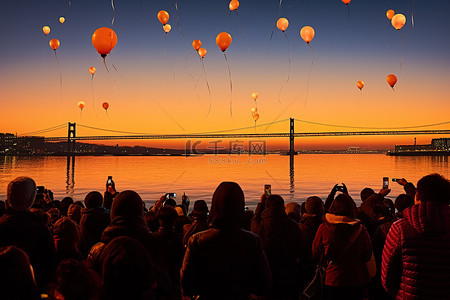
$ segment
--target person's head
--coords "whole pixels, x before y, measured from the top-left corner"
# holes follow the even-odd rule
[[[413,205],[414,205],[414,199],[408,195],[406,194],[401,194],[396,198],[395,203],[395,207],[399,213],[401,213],[407,208]]]
[[[157,216],[159,220],[160,226],[166,228],[173,228],[173,226],[178,215],[176,209],[171,206],[162,206],[158,211]]]
[[[284,199],[279,195],[277,195],[273,194],[269,196],[266,201],[266,208],[279,208],[284,210]]]
[[[30,209],[34,202],[36,195],[37,190],[36,189],[36,185],[34,180],[28,177],[18,177],[12,181],[8,184],[7,191],[7,204],[13,209],[17,211],[26,211]]]
[[[117,216],[125,219],[130,219],[143,218],[143,206],[141,197],[135,192],[130,190],[126,190],[119,193],[115,198],[112,205],[111,210],[111,220],[114,220]]]
[[[5,214],[6,208],[6,203],[2,200],[0,200],[0,217],[3,216],[4,212]]]
[[[324,205],[322,199],[317,196],[310,196],[312,197],[308,197],[305,203],[305,208],[307,213],[313,215],[322,215],[323,213],[323,207]]]
[[[54,224],[61,216],[59,209],[55,208],[51,208],[47,210],[47,214],[49,215],[51,219],[51,223]]]
[[[240,227],[242,223],[244,211],[245,201],[244,193],[238,184],[234,182],[222,182],[216,189],[212,197],[211,212],[210,211],[213,226],[217,228],[221,228]]]
[[[67,217],[75,222],[75,223],[80,224],[81,216],[82,216],[81,213],[82,208],[78,205],[74,204],[71,204],[68,209],[67,216]]]
[[[196,200],[194,203],[192,214],[193,217],[207,217],[208,211],[209,213],[208,207],[205,201],[203,200]]]
[[[97,191],[90,191],[85,197],[84,201],[86,208],[94,208],[101,207],[101,206],[103,202],[103,197],[101,193]]]
[[[450,184],[449,180],[439,174],[435,173],[423,177],[419,180],[417,184],[416,195],[416,202],[439,202],[443,203],[450,204]]]
[[[134,239],[129,237],[122,236],[115,238],[106,245],[101,254],[100,261],[102,266],[101,270],[106,299],[147,299],[154,289],[155,277],[155,271],[153,262],[148,252],[141,243]]]
[[[56,284],[52,288],[50,293],[53,299],[61,299],[61,295],[63,300],[73,300],[84,299],[88,300],[93,299],[98,299],[100,295],[100,278],[95,272],[87,267],[84,262],[78,261],[74,259],[66,259],[59,264],[56,273]]]
[[[181,204],[182,205],[176,205],[175,207],[176,213],[177,211],[178,216],[186,216],[187,214],[185,205]]]
[[[288,216],[288,217],[292,219],[298,223],[300,221],[301,217],[301,205],[295,202],[290,202],[285,204],[285,211]]]
[[[1,299],[37,299],[37,290],[34,277],[34,273],[27,254],[21,249],[15,246],[0,247],[0,283]]]
[[[63,216],[67,216],[67,212],[70,205],[74,203],[74,200],[70,197],[66,197],[62,199],[60,203],[60,207],[61,213]]]
[[[163,202],[163,206],[170,206],[175,207],[177,205],[175,200],[173,198],[169,198],[167,199]]]
[[[360,197],[362,202],[363,202],[368,198],[375,193],[373,189],[367,187],[363,189],[360,193]]]
[[[66,217],[62,217],[54,224],[53,229],[53,233],[55,244],[59,247],[63,247],[66,249],[71,249],[77,246],[79,239],[79,232],[78,225],[73,221]]]
[[[330,213],[335,215],[344,216],[354,219],[356,215],[356,205],[352,198],[349,195],[345,194],[339,194],[334,200],[331,206],[328,211]]]

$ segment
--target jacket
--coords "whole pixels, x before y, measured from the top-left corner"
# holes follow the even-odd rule
[[[320,225],[315,237],[312,247],[312,256],[318,261],[323,253],[327,262],[325,285],[340,287],[353,287],[362,286],[368,284],[370,279],[367,269],[366,264],[370,259],[372,254],[372,248],[370,238],[368,233],[364,226],[360,224],[359,220],[327,213],[325,216],[325,222]]]
[[[383,251],[382,262],[382,273],[381,277],[382,283],[386,290],[397,299],[448,299],[450,295],[450,209],[448,204],[437,202],[424,202],[405,209],[403,213],[404,218],[394,223],[390,228]]]

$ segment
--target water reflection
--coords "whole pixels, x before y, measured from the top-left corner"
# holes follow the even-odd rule
[[[294,166],[294,155],[290,154],[289,166],[290,182],[290,190],[289,188],[290,196],[290,200],[291,202],[295,200],[295,180],[294,175],[295,171]]]
[[[66,179],[66,193],[71,197],[73,197],[74,193],[75,179],[75,156],[67,156],[67,160]]]

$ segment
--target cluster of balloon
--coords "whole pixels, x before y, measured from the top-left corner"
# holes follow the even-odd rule
[[[61,16],[59,19],[59,22],[62,24],[64,24],[65,20],[65,17]]]
[[[238,9],[240,4],[238,0],[231,0],[229,4],[229,9],[231,14],[232,11],[236,11],[237,14]]]
[[[44,35],[47,36],[50,32],[50,27],[48,26],[43,26],[42,30],[43,30]]]
[[[256,112],[258,111],[257,106],[257,101],[256,101],[258,97],[258,93],[257,92],[253,92],[252,95],[251,95],[255,103],[255,107],[252,107],[251,109],[252,117],[255,123],[255,134],[256,132],[256,123],[259,118],[259,114]]]
[[[230,34],[226,32],[220,32],[216,37],[216,43],[223,53],[225,58],[228,70],[230,86],[230,114],[232,117],[232,82],[231,71],[229,66],[227,57],[225,53],[225,52],[230,45],[232,41],[232,38]]]
[[[389,84],[391,88],[395,91],[394,87],[397,82],[397,77],[393,74],[389,74],[386,78],[387,83]]]
[[[171,29],[171,25],[167,24],[167,23],[169,19],[169,15],[167,11],[162,10],[158,12],[157,16],[158,20],[162,23],[163,27],[163,29],[166,35],[167,35],[168,31],[169,33]]]
[[[280,89],[279,94],[279,103],[281,103],[281,93],[283,89],[287,84],[289,80],[290,76],[291,65],[290,50],[290,43],[288,38],[285,32],[289,25],[289,21],[285,18],[279,18],[277,21],[276,25],[278,29],[282,32],[285,37],[287,41],[288,53],[288,63],[289,61],[288,68],[288,72],[286,81],[282,86]]]
[[[92,36],[92,43],[95,48],[96,48],[97,52],[101,55],[104,65],[108,72],[109,72],[108,67],[107,69],[105,58],[116,45],[117,43],[117,36],[115,32],[111,29],[107,27],[101,27],[94,32]]]

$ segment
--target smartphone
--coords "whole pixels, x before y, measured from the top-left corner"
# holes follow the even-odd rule
[[[176,198],[176,193],[166,193],[165,196],[166,199],[171,199],[169,198],[174,199]]]
[[[337,191],[343,192],[344,191],[344,187],[342,185],[338,185],[336,188]]]
[[[266,184],[265,186],[264,184],[264,193],[266,196],[270,196],[271,194],[271,186],[270,184]]]
[[[387,177],[383,177],[383,189],[389,189],[389,178]]]
[[[399,182],[397,181],[401,179],[396,178],[392,178],[392,182]]]
[[[112,185],[113,181],[112,180],[112,176],[108,176],[107,182],[107,186],[108,186]]]
[[[43,186],[37,186],[37,194],[43,194],[45,190],[45,187]]]

